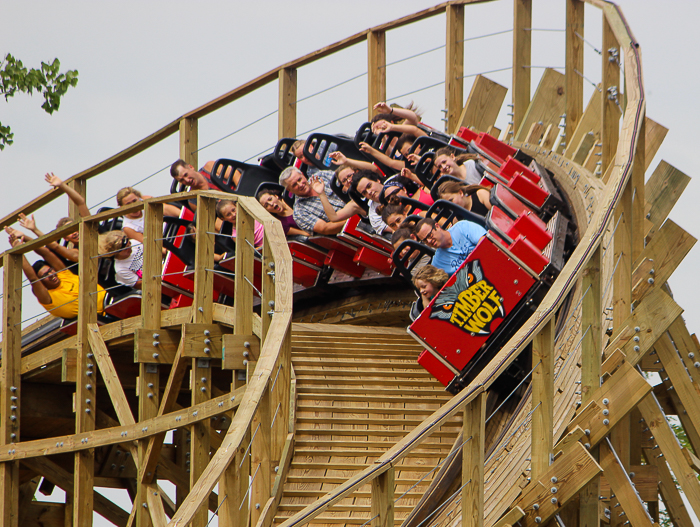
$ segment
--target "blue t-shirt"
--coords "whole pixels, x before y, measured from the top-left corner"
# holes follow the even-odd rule
[[[478,224],[463,219],[447,230],[450,234],[452,238],[452,246],[445,249],[440,248],[436,250],[432,261],[432,265],[441,269],[451,275],[458,269],[477,244],[480,238],[486,234],[486,230]]]

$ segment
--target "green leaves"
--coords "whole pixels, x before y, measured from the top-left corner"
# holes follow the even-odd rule
[[[69,70],[64,73],[60,72],[60,61],[56,58],[50,63],[42,62],[40,69],[27,69],[22,62],[8,53],[0,63],[0,92],[7,101],[18,92],[27,93],[31,95],[36,91],[41,93],[44,98],[44,102],[41,106],[46,112],[50,114],[59,109],[61,97],[66,93],[69,87],[76,87],[78,80],[78,70]],[[8,126],[4,126],[0,122],[0,150],[13,143],[13,134]]]

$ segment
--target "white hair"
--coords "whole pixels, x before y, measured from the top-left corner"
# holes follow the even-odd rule
[[[285,168],[282,172],[279,177],[279,184],[286,188],[287,188],[286,182],[287,178],[288,180],[294,172],[298,172],[301,173],[301,172],[298,168],[291,166],[286,168]]]

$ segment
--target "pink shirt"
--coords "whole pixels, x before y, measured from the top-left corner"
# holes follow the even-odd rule
[[[262,246],[264,237],[264,229],[263,225],[256,221],[254,223],[254,247],[258,247]],[[236,230],[234,227],[232,230],[232,237],[236,239]]]

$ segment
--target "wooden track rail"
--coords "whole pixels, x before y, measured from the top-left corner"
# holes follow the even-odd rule
[[[93,510],[117,526],[205,526],[213,510],[221,526],[371,525],[379,527],[539,525],[560,518],[567,525],[655,525],[660,496],[676,527],[689,527],[691,519],[670,472],[696,515],[700,516],[700,410],[698,376],[700,345],[686,327],[665,283],[696,240],[666,217],[689,179],[664,161],[645,183],[645,172],[666,132],[647,117],[640,49],[618,5],[600,0],[563,0],[566,5],[566,72],[546,71],[534,96],[530,92],[532,0],[514,1],[513,120],[501,136],[551,171],[569,202],[579,241],[560,275],[533,315],[463,391],[451,398],[413,360],[420,350],[402,329],[342,326],[342,316],[331,324],[292,324],[292,260],[280,225],[252,198],[238,197],[234,308],[213,302],[213,238],[215,201],[231,195],[210,191],[154,198],[79,220],[3,254],[3,336],[0,372],[0,512],[2,525],[92,525]],[[296,77],[299,68],[362,41],[368,40],[368,107],[386,98],[386,32],[446,12],[446,102],[448,130],[455,131],[466,116],[479,114],[491,133],[503,97],[477,113],[479,94],[472,93],[462,110],[464,12],[477,0],[453,0],[354,35],[266,73],[179,118],[125,150],[69,179],[84,194],[87,181],[175,133],[180,132],[180,157],[196,165],[197,120],[279,78],[280,93],[279,135],[296,135]],[[78,334],[22,357],[21,261],[25,253],[78,230],[81,235]],[[97,223],[140,209],[145,215],[143,287],[140,316],[97,327]],[[193,306],[166,311],[160,310],[163,203],[194,198],[198,204]],[[602,89],[584,108],[581,41],[585,2],[602,11],[604,48],[616,51],[625,68],[603,56]],[[530,384],[519,385],[499,407],[494,402],[505,372],[523,352],[532,353]],[[32,503],[39,478],[66,491],[66,504]],[[260,292],[254,285],[253,222],[265,227]],[[126,487],[134,504],[128,513],[94,490],[96,486]],[[58,197],[51,190],[0,220],[2,226],[13,224],[19,212],[30,213]],[[690,446],[680,446],[666,416],[677,415]],[[177,497],[172,501],[157,482],[166,479],[177,485]],[[500,93],[485,77],[472,90]],[[653,388],[642,372],[660,372],[662,383]],[[562,113],[567,115],[564,135],[553,134]],[[42,390],[51,390],[51,401],[40,400]]]

